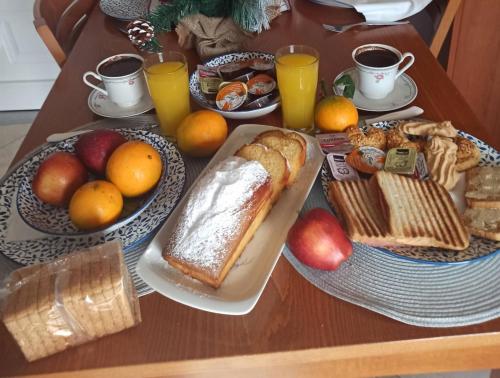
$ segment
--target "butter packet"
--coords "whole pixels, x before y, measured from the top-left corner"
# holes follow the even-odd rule
[[[384,166],[384,170],[393,173],[409,175],[413,175],[415,171],[416,162],[417,158],[417,151],[413,148],[391,148],[387,153]]]
[[[413,177],[419,179],[424,180],[429,178],[429,172],[426,161],[424,153],[420,152],[417,155],[415,170]]]
[[[359,175],[357,171],[346,162],[346,155],[342,154],[329,153],[327,156],[327,161],[333,176],[336,180],[341,181],[359,180]]]

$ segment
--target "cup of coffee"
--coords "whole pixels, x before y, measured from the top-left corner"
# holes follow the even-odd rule
[[[353,50],[352,57],[355,63],[359,78],[358,85],[359,91],[366,97],[372,99],[380,99],[384,98],[392,92],[397,78],[404,72],[414,63],[415,59],[413,54],[408,52],[402,53],[392,46],[381,44],[368,44],[360,46]],[[408,63],[399,69],[400,64],[407,58],[409,58]]]
[[[140,55],[132,54],[119,54],[107,58],[100,62],[96,68],[96,72],[90,71],[84,73],[83,78],[84,83],[107,96],[114,103],[121,107],[128,107],[136,105],[147,92],[147,88],[143,71],[143,59]],[[100,81],[104,84],[104,89],[88,81],[89,75]]]

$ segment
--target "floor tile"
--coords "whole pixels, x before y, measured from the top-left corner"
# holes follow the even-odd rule
[[[23,124],[31,124],[37,115],[39,110],[34,110],[32,111],[0,111],[0,126],[6,125]]]
[[[0,125],[0,177],[4,175],[11,163],[31,125],[32,124],[18,124],[16,125]]]

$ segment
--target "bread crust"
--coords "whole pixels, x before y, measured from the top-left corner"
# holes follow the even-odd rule
[[[297,180],[301,167],[305,164],[305,151],[301,144],[298,140],[281,136],[273,135],[265,135],[263,136],[259,135],[255,138],[254,143],[262,144],[269,148],[279,151],[287,160],[290,170],[289,179],[286,186],[289,187]]]
[[[500,182],[500,167],[494,167],[482,166],[470,169],[466,171],[466,183],[465,196],[468,206],[472,208],[500,208],[500,185],[497,185],[496,181]],[[485,193],[483,186],[486,185],[496,188],[497,192],[489,193]],[[489,176],[491,178],[491,182],[486,184],[486,182]]]
[[[262,144],[256,143],[244,145],[236,151],[235,156],[238,156],[248,160],[254,160],[259,161],[270,174],[271,176],[273,191],[271,198],[272,203],[275,203],[279,198],[282,191],[289,182],[291,173],[290,167],[286,159],[281,152],[270,148]],[[257,152],[264,155],[269,154],[275,155],[275,158],[280,160],[280,163],[283,164],[283,168],[282,177],[277,181],[269,167],[266,167],[266,163],[260,156],[255,156],[255,152],[252,152],[252,149],[260,150]]]
[[[498,232],[487,231],[469,226],[467,226],[467,228],[472,235],[492,240],[496,241],[500,241],[500,233]]]

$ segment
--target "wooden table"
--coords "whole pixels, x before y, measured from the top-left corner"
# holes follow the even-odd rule
[[[478,369],[500,367],[500,319],[474,326],[444,329],[421,328],[407,325],[327,295],[302,278],[285,259],[281,258],[255,309],[247,316],[224,316],[196,310],[172,301],[156,293],[140,298],[143,323],[137,327],[67,351],[28,365],[4,326],[0,326],[0,375],[50,373],[80,370],[78,376],[150,376],[211,373],[218,376],[240,375],[251,376],[275,375],[279,373],[329,376],[374,375],[436,371]],[[352,65],[350,54],[354,47],[368,42],[380,42],[395,46],[402,51],[411,51],[416,57],[416,63],[408,72],[418,84],[419,94],[414,103],[425,109],[425,118],[437,120],[451,119],[456,127],[468,131],[498,147],[499,136],[487,135],[461,96],[411,25],[352,30],[340,35],[324,31],[320,23],[356,22],[360,18],[352,10],[324,7],[305,1],[294,1],[293,10],[273,21],[271,30],[262,33],[249,43],[248,49],[273,52],[279,47],[291,43],[311,45],[319,51],[321,76],[329,82],[342,70]],[[133,51],[131,44],[96,7],[85,27],[83,32],[16,157],[18,159],[39,144],[51,133],[69,130],[99,118],[87,108],[87,98],[90,91],[81,80],[83,72],[94,68],[100,60],[115,53]],[[280,115],[279,111],[254,122],[280,126]],[[168,48],[178,50],[175,34],[171,33],[162,40]],[[198,61],[194,51],[185,51],[192,71]]]

